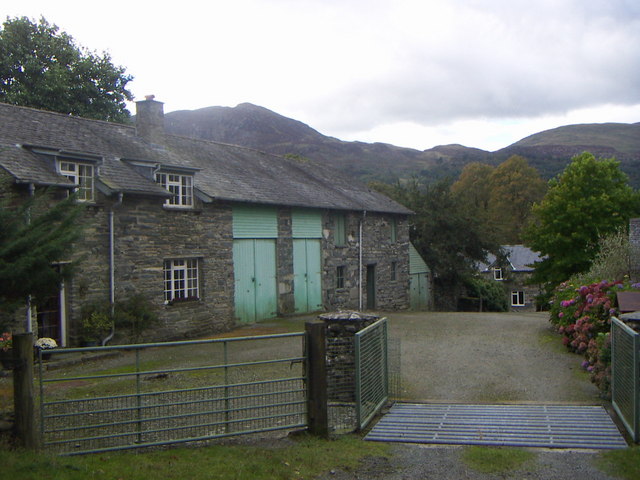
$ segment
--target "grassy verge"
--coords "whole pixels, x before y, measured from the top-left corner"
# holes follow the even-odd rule
[[[89,479],[112,480],[122,479],[133,480],[146,480],[151,477],[166,479],[250,479],[254,480],[291,479],[309,479],[335,468],[354,469],[365,456],[387,456],[388,449],[385,445],[375,442],[363,442],[358,436],[344,436],[334,440],[325,440],[309,437],[305,435],[283,446],[221,445],[198,448],[178,448],[140,453],[95,454],[75,457],[59,457],[19,451],[2,451],[2,472],[9,478],[18,478],[24,480],[81,480]]]
[[[499,448],[472,446],[464,449],[462,456],[462,461],[468,466],[474,470],[484,473],[501,474],[518,469],[535,458],[535,454],[529,451],[518,448]]]
[[[625,449],[608,451],[601,454],[597,460],[597,464],[600,469],[613,476],[628,480],[636,480],[640,478],[640,447],[636,446]]]

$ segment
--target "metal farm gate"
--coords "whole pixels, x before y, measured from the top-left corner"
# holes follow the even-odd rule
[[[306,390],[304,368],[304,333],[107,347],[57,350],[55,354],[58,366],[66,363],[64,374],[57,370],[45,370],[41,361],[39,371],[41,435],[43,448],[61,454],[75,454],[128,449],[206,440],[228,436],[302,427],[306,426]]]
[[[388,320],[384,318],[355,333],[355,387],[357,427],[363,430],[388,401],[389,397],[388,335]]]
[[[629,327],[625,323],[614,317],[611,323],[611,354],[612,376],[611,384],[612,396],[612,405],[635,443],[640,441],[640,334]]]

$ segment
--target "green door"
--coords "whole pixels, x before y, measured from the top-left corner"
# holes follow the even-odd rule
[[[294,272],[294,291],[295,311],[301,313],[318,311],[322,309],[321,286],[321,267],[320,240],[314,239],[293,239],[293,246]]]
[[[274,317],[277,311],[276,282],[276,268],[275,241],[268,239],[235,239],[234,244],[235,302],[236,315],[244,324]]]

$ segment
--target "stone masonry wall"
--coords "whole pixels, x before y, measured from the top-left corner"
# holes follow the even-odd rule
[[[292,220],[290,208],[280,208],[278,211],[278,228],[277,251],[277,277],[278,299],[278,313],[281,314],[295,313],[294,284],[293,256]]]
[[[117,302],[142,293],[155,307],[161,323],[144,340],[165,340],[199,336],[230,329],[233,324],[233,300],[234,284],[232,251],[231,208],[224,205],[201,205],[192,211],[165,208],[161,199],[125,195],[122,204],[114,206],[115,256],[115,298]],[[110,204],[104,199],[98,206],[89,206],[86,216],[88,225],[78,254],[83,256],[81,266],[72,283],[68,297],[69,319],[72,333],[77,341],[81,304],[109,301],[109,240],[108,219]],[[200,299],[165,305],[163,267],[164,259],[199,258]]]
[[[406,216],[396,216],[388,214],[374,214],[368,213],[363,217],[361,213],[330,211],[323,218],[323,290],[326,309],[359,309],[359,222],[363,219],[363,249],[362,276],[363,308],[367,305],[366,265],[375,265],[376,310],[401,310],[409,308],[409,228]],[[346,245],[342,246],[335,246],[335,217],[340,214],[345,214]],[[344,267],[344,287],[337,289],[336,273],[339,266]],[[391,222],[396,218],[396,242],[391,241]],[[395,263],[395,280],[392,279],[392,263]]]

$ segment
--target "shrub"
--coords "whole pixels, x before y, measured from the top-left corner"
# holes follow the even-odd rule
[[[571,351],[585,356],[585,360],[582,365],[590,373],[592,381],[598,386],[605,397],[609,397],[610,391],[611,362],[610,357],[610,333],[611,317],[618,314],[615,304],[617,291],[632,289],[637,285],[629,285],[628,278],[623,281],[603,281],[579,286],[571,281],[565,282],[556,289],[550,308],[550,320],[563,336],[563,344]]]
[[[504,289],[500,283],[478,278],[472,278],[467,283],[467,287],[469,295],[482,299],[483,310],[487,311],[502,312],[508,311],[508,304],[506,294]]]
[[[144,331],[158,322],[158,316],[151,303],[143,295],[137,294],[122,302],[118,302],[115,306],[114,320],[117,329],[124,329],[128,331],[132,339],[136,342],[140,340]]]

